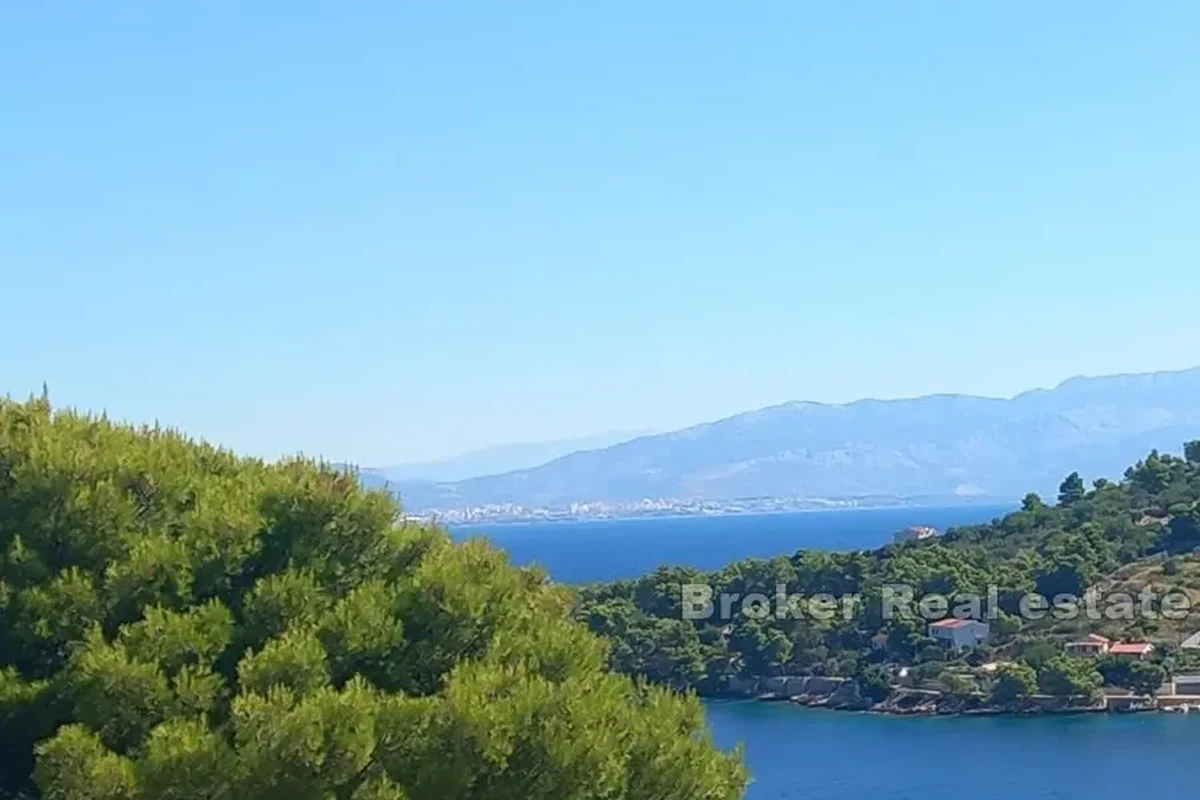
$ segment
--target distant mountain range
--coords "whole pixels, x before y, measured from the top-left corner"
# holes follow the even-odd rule
[[[528,507],[561,508],[577,502],[628,502],[648,498],[723,500],[757,497],[852,498],[857,496],[1012,498],[1031,490],[1052,492],[1065,474],[1078,469],[1085,477],[1114,476],[1153,448],[1177,452],[1184,441],[1200,438],[1200,367],[1191,370],[1068,380],[1053,389],[1028,391],[1008,400],[953,394],[897,400],[862,400],[843,405],[791,402],[680,430],[563,455],[538,466],[456,481],[400,482],[397,487],[407,510],[457,509],[509,503]]]
[[[402,482],[451,482],[534,467],[571,453],[614,445],[651,433],[650,431],[613,431],[586,437],[540,442],[505,444],[486,448],[443,459],[381,467],[366,468],[361,470],[364,481],[372,485],[395,484]]]

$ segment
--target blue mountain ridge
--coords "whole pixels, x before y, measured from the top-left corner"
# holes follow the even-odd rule
[[[1028,391],[1007,400],[956,394],[893,400],[861,400],[845,404],[790,402],[663,434],[644,436],[608,447],[571,453],[539,466],[454,482],[400,482],[397,487],[407,510],[414,512],[507,503],[552,508],[588,501],[630,502],[646,498],[725,500],[752,497],[823,498],[941,496],[1012,498],[1031,490],[1052,491],[1064,475],[1076,469],[1087,477],[1112,477],[1153,448],[1177,452],[1184,441],[1200,438],[1200,367],[1181,371],[1070,379],[1054,388]]]

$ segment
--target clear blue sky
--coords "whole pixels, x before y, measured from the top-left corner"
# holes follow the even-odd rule
[[[1004,396],[1072,375],[1187,367],[1200,361],[1200,54],[1200,4],[1075,2],[743,3],[722,2],[312,3],[290,2],[3,3],[0,24],[0,391],[23,397],[48,382],[55,402],[171,424],[246,452],[272,456],[298,450],[372,465],[438,456],[493,443],[557,438],[625,428],[668,429],[790,399],[833,401],[954,391]]]

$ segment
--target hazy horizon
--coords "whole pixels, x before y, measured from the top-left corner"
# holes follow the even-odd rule
[[[865,402],[903,402],[939,396],[955,396],[991,400],[1011,400],[1032,392],[1052,390],[1074,380],[1119,378],[1153,374],[1176,374],[1200,370],[1200,364],[1176,369],[1116,373],[1109,375],[1072,375],[1045,386],[1033,386],[1005,395],[986,395],[967,392],[941,392],[899,397],[863,397],[837,402],[816,401],[803,398],[796,398],[753,408],[747,408],[719,417],[700,420],[666,430],[640,429],[599,431],[541,441],[502,441],[484,444],[470,449],[424,459],[405,460],[397,458],[383,464],[366,464],[339,455],[296,450],[279,453],[280,457],[301,453],[337,463],[343,463],[395,480],[427,479],[432,480],[457,480],[461,478],[419,477],[415,472],[423,468],[453,465],[479,457],[521,448],[550,448],[562,446],[562,454],[609,445],[600,440],[610,439],[612,443],[684,430],[730,419],[749,413],[808,403],[830,406],[847,406]],[[189,436],[232,449],[242,454],[271,458],[275,456],[238,450],[236,446],[210,438],[160,419],[127,419],[116,417],[122,421],[137,425],[158,423],[176,427]],[[52,403],[57,407],[68,407],[85,413],[104,414],[106,410],[59,403],[53,391],[46,385]],[[470,476],[500,473],[509,469],[476,470]],[[559,457],[530,460],[527,466],[534,466]],[[412,475],[398,476],[387,473],[414,471]],[[18,398],[23,396],[8,392],[7,396]],[[32,396],[40,393],[41,389],[27,393]]]
[[[500,444],[575,438],[606,430],[672,430],[791,400],[833,402],[954,392],[1003,397],[1070,377],[1176,369],[1196,363],[1191,315],[1174,307],[1200,292],[1194,212],[1200,203],[1200,112],[1195,103],[1200,7],[1183,3],[1101,11],[1085,2],[880,8],[771,4],[751,10],[723,3],[566,5],[549,3],[464,10],[444,5],[324,9],[271,2],[199,9],[173,3],[133,10],[12,4],[0,11],[0,71],[21,77],[0,89],[6,124],[0,136],[0,262],[7,298],[0,390],[19,397],[48,383],[55,401],[142,422],[156,419],[245,453],[271,457],[299,451],[368,465],[429,460]]]

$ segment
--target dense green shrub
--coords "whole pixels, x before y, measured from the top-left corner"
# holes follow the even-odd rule
[[[746,777],[737,754],[721,754],[708,739],[699,702],[607,672],[608,645],[570,618],[570,596],[535,571],[511,568],[503,554],[479,542],[457,545],[436,528],[401,522],[391,496],[363,490],[353,476],[300,459],[274,464],[242,458],[158,428],[137,430],[70,413],[55,413],[44,401],[0,402],[0,796],[84,800],[193,798],[370,799],[540,798],[729,799],[741,796]]]

